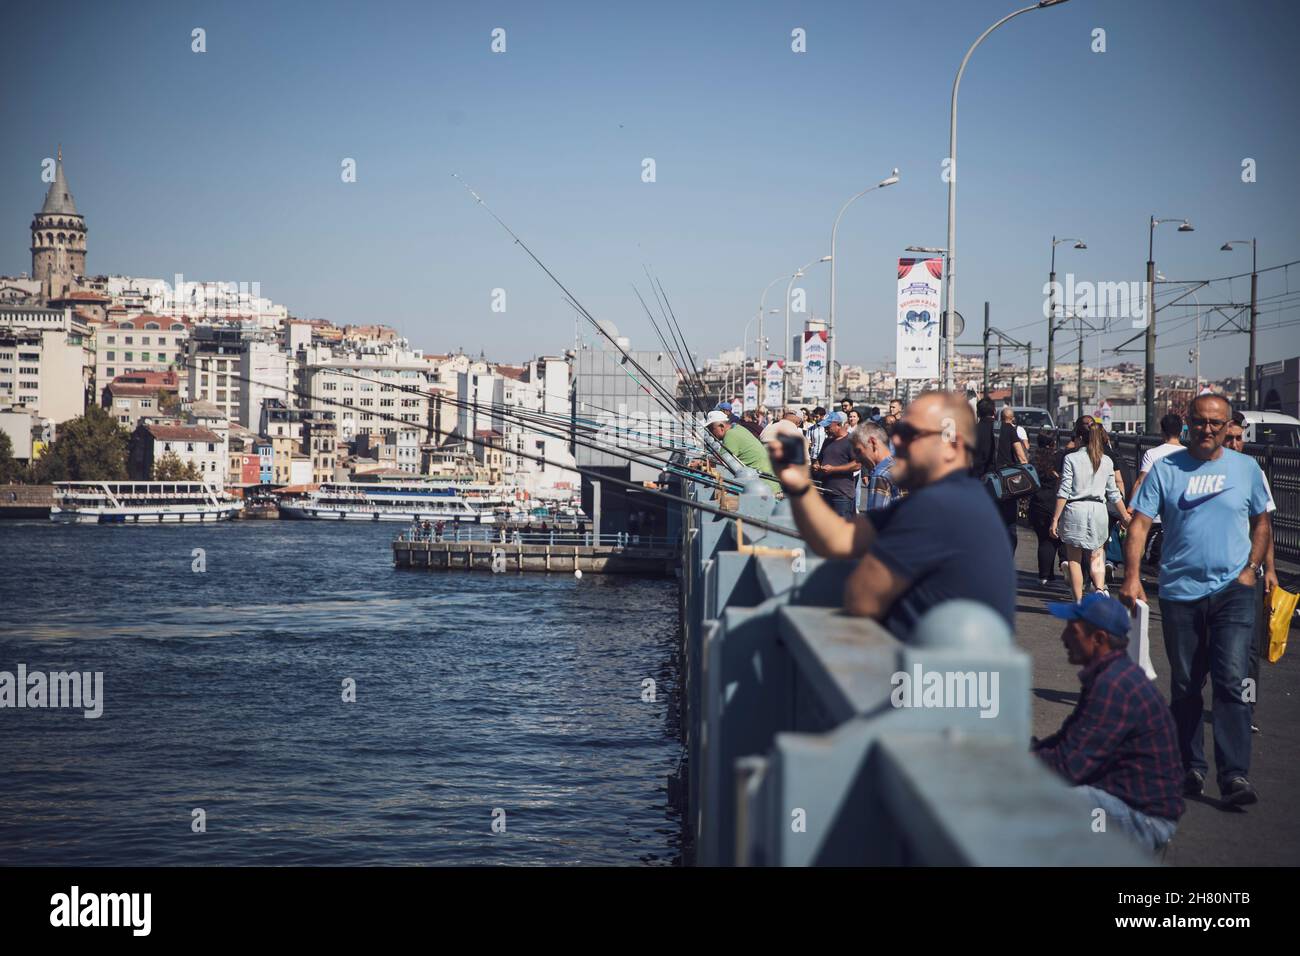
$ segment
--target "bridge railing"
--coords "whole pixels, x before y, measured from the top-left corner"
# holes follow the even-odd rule
[[[684,798],[696,863],[705,865],[920,864],[1010,865],[1081,864],[1140,865],[1149,861],[1116,832],[1096,832],[1096,812],[1030,752],[1032,669],[1028,656],[1016,648],[1004,623],[984,606],[952,602],[933,611],[906,644],[872,621],[846,616],[839,610],[850,562],[826,562],[800,553],[802,542],[790,535],[743,526],[746,516],[792,527],[787,504],[774,501],[769,487],[757,481],[738,497],[742,541],[732,520],[684,508],[682,589],[684,709],[688,772]],[[940,695],[931,701],[922,692],[934,674],[940,683]],[[704,499],[708,489],[688,481],[685,494]]]

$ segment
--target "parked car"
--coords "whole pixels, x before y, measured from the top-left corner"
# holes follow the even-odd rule
[[[1049,411],[1043,407],[1023,406],[1012,406],[1016,419],[1016,424],[1025,430],[1031,441],[1042,427],[1055,428],[1055,423]],[[998,407],[994,422],[994,429],[995,435],[1000,433],[1001,421],[1001,406]]]

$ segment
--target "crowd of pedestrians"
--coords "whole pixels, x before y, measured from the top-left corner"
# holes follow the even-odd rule
[[[1036,578],[1046,588],[1063,578],[1071,599],[1047,607],[1066,624],[1061,638],[1070,662],[1080,667],[1081,697],[1058,733],[1032,744],[1035,752],[1094,806],[1104,807],[1119,828],[1153,851],[1169,842],[1184,811],[1183,797],[1202,794],[1209,771],[1203,744],[1202,691],[1211,683],[1216,778],[1222,804],[1236,807],[1259,799],[1248,775],[1259,662],[1267,644],[1262,595],[1277,585],[1269,513],[1276,507],[1261,468],[1243,453],[1242,418],[1221,395],[1201,395],[1183,417],[1170,413],[1160,422],[1163,442],[1144,453],[1134,481],[1125,483],[1125,465],[1100,420],[1082,415],[1062,443],[1050,427],[1030,438],[1011,408],[946,392],[927,392],[905,408],[858,408],[846,399],[836,409],[789,409],[762,433],[769,461],[807,547],[818,556],[857,560],[845,587],[845,612],[875,618],[905,641],[926,609],[959,597],[988,605],[1014,627],[1016,526],[1023,513],[1037,538]],[[1169,704],[1129,651],[1132,614],[1146,596],[1140,575],[1144,561],[1158,568],[1161,623],[1172,684]],[[780,435],[804,437],[806,464],[787,461]],[[1110,572],[1122,562],[1124,578],[1117,597],[1110,596]]]

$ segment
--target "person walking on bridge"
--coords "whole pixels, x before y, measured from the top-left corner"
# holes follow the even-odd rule
[[[1187,418],[1189,446],[1154,463],[1136,497],[1125,550],[1125,577],[1120,598],[1131,607],[1146,599],[1139,572],[1139,561],[1154,517],[1160,516],[1165,530],[1158,586],[1165,644],[1171,672],[1171,701],[1184,771],[1184,794],[1202,794],[1208,769],[1203,744],[1203,690],[1209,677],[1213,686],[1212,718],[1216,771],[1222,802],[1227,805],[1254,804],[1259,796],[1248,776],[1251,752],[1251,703],[1255,695],[1248,673],[1259,605],[1255,592],[1269,541],[1268,495],[1262,472],[1251,458],[1223,447],[1234,409],[1222,395],[1202,395],[1192,401]]]

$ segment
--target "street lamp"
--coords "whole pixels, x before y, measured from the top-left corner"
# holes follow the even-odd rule
[[[756,343],[761,366],[765,369],[766,365],[766,339],[763,333],[763,317],[765,313],[765,299],[767,293],[773,285],[787,278],[787,276],[783,274],[770,282],[765,288],[760,299],[760,308],[757,315],[759,320],[758,339]]]
[[[944,287],[944,312],[954,316],[957,312],[953,277],[955,254],[955,204],[957,145],[956,141],[957,123],[957,102],[960,83],[967,64],[975,50],[992,32],[1015,17],[1033,10],[1060,4],[1066,0],[1042,0],[1036,3],[1018,10],[1002,18],[984,31],[968,50],[961,62],[954,81],[951,97],[950,112],[950,139],[949,146],[947,248],[949,252]],[[947,341],[947,368],[944,386],[951,392],[954,388],[954,373],[956,358],[955,336],[949,334]]]
[[[791,334],[790,333],[790,297],[794,281],[805,276],[806,272],[811,266],[824,262],[833,262],[832,256],[828,255],[811,261],[800,268],[790,276],[785,297],[785,341],[783,351],[785,362],[782,372],[782,407],[788,405],[787,386],[788,382]]]
[[[1241,245],[1249,242],[1252,250],[1251,295],[1251,304],[1250,315],[1247,396],[1247,409],[1254,410],[1256,406],[1256,340],[1257,318],[1257,241],[1253,238],[1249,240],[1235,240],[1227,242],[1221,247],[1221,251],[1231,251],[1234,245]]]
[[[1048,332],[1046,380],[1046,395],[1045,404],[1050,413],[1055,414],[1054,397],[1054,369],[1055,361],[1054,342],[1056,326],[1055,305],[1055,290],[1056,282],[1055,264],[1056,246],[1068,242],[1074,243],[1073,249],[1086,250],[1088,245],[1080,239],[1068,238],[1057,239],[1054,235],[1052,241],[1051,266],[1049,274],[1049,325]]]
[[[1186,218],[1169,218],[1161,219],[1151,216],[1149,227],[1149,251],[1147,265],[1147,324],[1145,332],[1145,377],[1144,390],[1145,416],[1145,430],[1147,434],[1154,434],[1156,430],[1155,411],[1155,395],[1156,391],[1155,360],[1156,340],[1155,325],[1154,284],[1156,272],[1153,256],[1153,240],[1155,227],[1160,224],[1170,222],[1179,222],[1178,231],[1183,233],[1195,231]]]
[[[837,230],[840,219],[850,205],[868,192],[895,184],[899,181],[899,170],[894,168],[891,175],[874,186],[867,188],[851,197],[840,209],[833,223],[830,248],[831,260],[830,289],[830,302],[828,316],[828,350],[827,373],[828,386],[832,400],[836,384],[834,375],[835,361],[835,315],[836,293],[836,274],[835,251]]]

